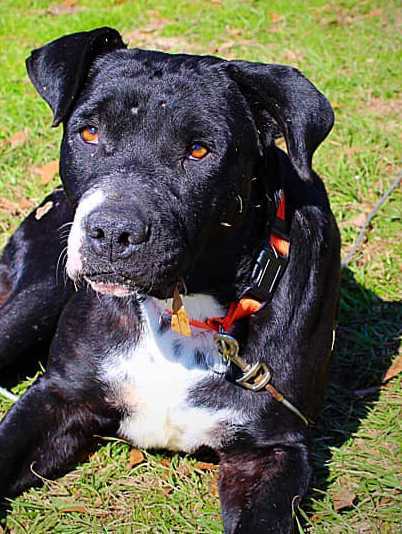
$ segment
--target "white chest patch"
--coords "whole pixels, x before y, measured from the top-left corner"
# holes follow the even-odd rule
[[[228,436],[234,424],[239,424],[240,415],[229,409],[216,410],[192,404],[189,396],[191,391],[201,381],[211,376],[218,380],[224,380],[225,365],[218,354],[211,332],[195,329],[192,337],[184,337],[168,329],[161,332],[159,321],[162,313],[169,307],[169,303],[149,298],[141,305],[144,322],[143,332],[139,343],[133,347],[127,346],[109,353],[102,367],[102,379],[110,388],[112,400],[125,408],[127,415],[122,421],[119,434],[136,446],[147,448],[164,448],[172,450],[192,451],[203,445],[214,447],[219,447],[223,439]],[[205,295],[195,295],[183,298],[186,310],[193,319],[204,320],[208,317],[224,315],[225,311],[213,298]]]

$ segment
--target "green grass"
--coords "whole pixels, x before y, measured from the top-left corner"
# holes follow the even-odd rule
[[[298,1],[189,0],[79,0],[73,13],[55,14],[56,0],[1,0],[0,9],[0,242],[1,246],[30,208],[58,183],[57,178],[45,185],[32,169],[57,158],[60,131],[50,129],[50,112],[28,81],[23,61],[32,49],[64,33],[105,25],[116,26],[134,46],[213,53],[228,57],[297,65],[331,99],[338,117],[334,131],[315,156],[315,167],[324,178],[342,233],[344,252],[348,250],[357,234],[356,216],[369,210],[397,173],[402,146],[398,122],[401,110],[400,79],[401,50],[397,32],[402,15],[395,0],[324,0]],[[382,376],[399,350],[398,330],[402,318],[401,299],[401,193],[397,191],[374,220],[368,238],[343,276],[341,308],[328,399],[314,433],[314,462],[316,467],[313,487],[298,516],[300,532],[327,533],[397,533],[401,526],[400,477],[400,377],[379,388]],[[129,447],[123,443],[105,439],[105,445],[77,469],[57,482],[46,482],[42,490],[32,490],[16,500],[4,528],[10,532],[61,533],[103,532],[219,532],[221,527],[216,489],[216,469],[204,471],[193,457],[146,452],[144,464],[128,469]],[[349,507],[336,511],[334,501],[346,487],[353,500]],[[28,141],[13,148],[8,141],[13,135],[26,129]],[[5,412],[10,403],[0,400],[0,412]],[[21,393],[29,381],[14,390]],[[369,389],[365,396],[358,392]]]

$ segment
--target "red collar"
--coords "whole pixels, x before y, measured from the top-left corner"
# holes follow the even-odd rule
[[[258,257],[253,274],[254,279],[251,286],[247,288],[240,299],[230,304],[227,314],[223,317],[214,317],[201,321],[190,319],[189,324],[193,327],[218,332],[229,332],[236,321],[249,316],[258,312],[270,299],[286,267],[289,253],[290,244],[286,226],[286,203],[284,194],[281,189],[278,204],[269,237]]]
[[[172,313],[172,328],[184,335],[191,335],[191,326],[215,332],[214,338],[219,352],[224,359],[233,363],[242,371],[242,376],[235,381],[242,386],[253,391],[259,391],[264,389],[296,415],[305,425],[309,424],[305,416],[271,384],[271,372],[265,362],[257,362],[252,365],[239,356],[239,344],[233,337],[227,334],[235,322],[240,319],[258,312],[270,299],[282,275],[286,268],[290,246],[286,221],[285,198],[281,190],[279,202],[269,236],[258,257],[252,276],[252,282],[239,300],[231,303],[226,316],[209,318],[204,321],[189,320],[184,310],[180,296],[177,290],[176,312]]]

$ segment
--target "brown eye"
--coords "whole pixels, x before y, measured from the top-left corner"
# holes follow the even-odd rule
[[[190,153],[189,155],[190,159],[195,160],[200,160],[206,156],[209,152],[208,148],[207,148],[199,143],[194,143],[190,148]]]
[[[81,137],[82,138],[84,142],[91,144],[98,144],[98,130],[97,128],[92,126],[88,126],[88,127],[83,128],[80,133]]]

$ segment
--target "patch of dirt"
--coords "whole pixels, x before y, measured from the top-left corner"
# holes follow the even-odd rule
[[[389,256],[389,252],[394,244],[394,240],[392,238],[384,239],[386,238],[371,237],[369,232],[364,242],[360,249],[356,254],[355,260],[357,267],[362,267],[365,265],[370,264],[372,269],[375,270],[377,278],[385,277],[386,271],[386,267],[383,262],[379,261],[380,258],[386,258]],[[347,249],[344,253],[348,253]]]
[[[135,29],[123,35],[124,40],[128,42],[130,47],[143,47],[160,48],[160,45],[163,45],[163,50],[167,50],[169,45],[179,44],[185,40],[180,37],[162,37],[158,35],[166,26],[172,22],[171,20],[161,17],[158,11],[151,11],[146,14],[152,19],[147,25]]]
[[[320,25],[327,26],[348,26],[366,21],[372,19],[380,19],[383,24],[388,24],[388,19],[382,8],[376,8],[364,14],[361,9],[363,4],[358,3],[351,8],[347,8],[340,5],[336,2],[331,2],[315,10],[314,16]]]
[[[204,53],[208,51],[213,54],[223,56],[227,59],[235,59],[238,57],[238,53],[234,51],[239,48],[256,47],[261,47],[261,45],[252,39],[232,39],[218,43],[211,43],[210,47],[206,50],[204,50]]]
[[[9,147],[12,149],[18,148],[26,143],[29,137],[29,133],[30,133],[28,128],[24,128],[26,129],[16,132],[8,138],[1,141],[0,146],[0,148],[4,148]]]
[[[84,8],[80,6],[78,0],[65,0],[59,4],[49,7],[45,12],[50,15],[55,16],[77,13],[78,12],[84,10]]]
[[[384,99],[375,96],[371,96],[366,103],[364,107],[368,111],[374,114],[379,115],[383,117],[391,116],[396,117],[401,115],[402,111],[402,96],[392,99]]]
[[[181,37],[164,37],[161,36],[153,38],[147,46],[159,50],[169,52],[167,51],[184,52],[195,52],[200,51],[195,46],[185,39]]]
[[[296,66],[301,65],[305,58],[305,54],[302,52],[298,50],[292,49],[286,49],[282,54],[282,56],[285,62]]]
[[[237,57],[233,50],[240,47],[255,47],[262,46],[254,40],[246,38],[244,33],[241,29],[230,27],[226,28],[219,41],[213,41],[206,47],[191,41],[181,35],[167,36],[160,35],[167,25],[172,24],[173,21],[166,18],[161,17],[158,11],[147,12],[152,20],[146,25],[135,29],[123,35],[124,40],[128,42],[130,47],[148,48],[166,51],[193,53],[207,53],[225,56],[228,60]]]
[[[54,160],[43,165],[30,167],[31,173],[38,175],[41,179],[41,184],[46,185],[52,181],[59,172],[59,160]]]
[[[32,201],[24,197],[17,198],[14,202],[6,198],[0,197],[0,213],[2,212],[5,214],[13,216],[19,216],[25,214],[27,210],[31,209],[34,205]]]
[[[158,34],[172,21],[162,18],[154,18],[148,25],[134,30],[123,35],[123,39],[128,43],[130,47],[149,48],[164,51],[194,51],[195,47],[187,40],[181,36],[162,36]]]

